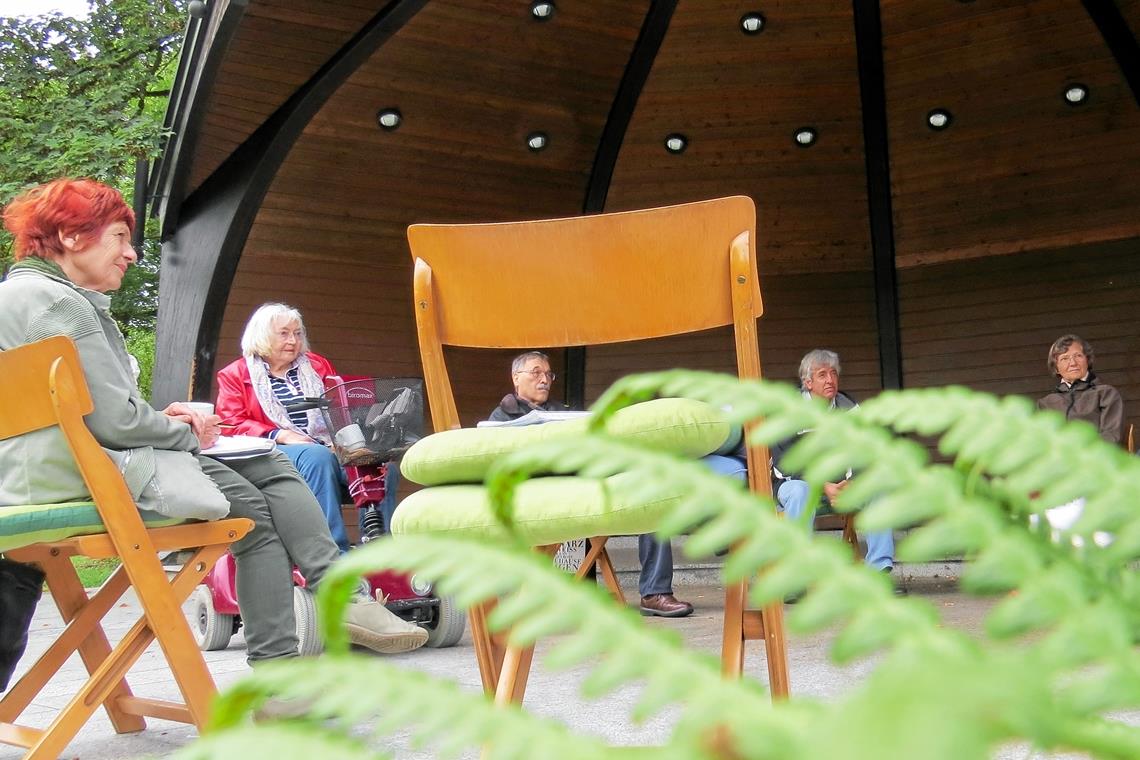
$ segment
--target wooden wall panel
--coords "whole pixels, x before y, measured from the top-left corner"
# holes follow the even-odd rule
[[[386,5],[387,0],[249,0],[239,27],[227,51],[208,98],[197,107],[206,110],[187,190],[192,193],[243,142],[369,20]]]
[[[680,202],[739,193],[753,197],[757,206],[761,274],[870,269],[865,170],[852,4],[825,0],[785,0],[761,5],[767,22],[761,35],[743,35],[738,19],[754,6],[726,0],[679,3],[631,122],[615,170],[606,210],[618,210]],[[797,148],[792,133],[799,126],[814,126],[820,137],[815,147]],[[667,133],[686,134],[691,139],[685,153],[672,156],[663,147]]]
[[[1140,322],[1136,304],[1140,302],[1140,240],[1131,240],[907,269],[900,272],[900,304],[905,386],[920,387],[960,384],[1000,395],[1021,394],[1037,399],[1051,390],[1055,382],[1044,367],[1049,346],[1059,335],[1076,332],[1092,344],[1096,352],[1095,369],[1100,379],[1122,391],[1127,418],[1140,426]]]
[[[1118,67],[1082,4],[1063,0],[995,0],[991,2],[964,3],[941,0],[884,0],[882,5],[887,96],[897,258],[900,267],[1131,237],[1140,233],[1140,193],[1133,168],[1140,159],[1140,110]],[[1064,103],[1062,91],[1071,82],[1085,83],[1092,93],[1086,104],[1075,108]],[[938,133],[926,127],[926,113],[935,107],[949,108],[955,119],[949,128]]]
[[[865,271],[814,275],[784,275],[761,279],[765,312],[758,322],[762,371],[765,378],[792,383],[798,382],[798,366],[803,355],[813,348],[828,348],[840,354],[842,371],[841,388],[862,399],[880,391],[871,274]],[[590,347],[587,362],[587,399],[593,401],[617,378],[633,372],[660,370],[679,367],[736,373],[731,327],[694,334],[643,342]]]

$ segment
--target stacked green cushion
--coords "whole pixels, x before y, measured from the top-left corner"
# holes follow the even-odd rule
[[[569,476],[542,477],[523,482],[517,490],[514,503],[516,535],[532,545],[546,545],[589,536],[653,533],[663,517],[681,500],[680,492],[647,500],[634,475],[620,474],[601,480]],[[422,489],[402,501],[394,516],[391,532],[399,534],[431,533],[456,534],[490,538],[504,536],[504,529],[493,517],[485,486],[468,484],[438,486]]]
[[[523,449],[543,441],[577,436],[587,431],[588,417],[573,420],[520,427],[465,428],[437,433],[423,438],[408,450],[401,463],[401,473],[411,481],[428,486],[446,484],[482,482],[492,462],[504,454]],[[640,403],[618,410],[606,424],[608,435],[638,443],[645,447],[668,452],[687,458],[699,458],[717,451],[733,436],[733,429],[719,409],[700,401],[681,398],[665,398]]]
[[[429,487],[407,497],[396,511],[391,528],[393,533],[441,533],[493,537],[504,534],[492,514],[486,490],[480,483],[496,458],[543,441],[580,435],[587,429],[586,417],[576,420],[520,427],[472,428],[441,432],[422,439],[407,451],[400,470],[410,480]],[[533,545],[553,544],[589,536],[651,533],[681,498],[681,493],[647,496],[633,475],[621,474],[602,480],[568,476],[534,478],[520,485],[516,493],[514,517],[518,536]],[[694,460],[717,451],[733,439],[734,431],[718,408],[692,399],[669,398],[644,402],[617,411],[606,425],[607,434]]]
[[[0,552],[6,551],[36,543],[57,541],[77,536],[105,533],[105,527],[93,502],[70,502],[61,504],[0,506]],[[164,527],[177,524],[185,520],[165,516],[154,512],[140,510],[139,514],[148,527]]]

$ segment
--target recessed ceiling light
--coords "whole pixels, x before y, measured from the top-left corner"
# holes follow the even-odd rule
[[[937,108],[928,112],[926,119],[927,124],[929,128],[936,131],[940,131],[949,127],[953,120],[953,115],[947,110],[943,108]]]
[[[764,30],[766,22],[764,15],[759,12],[750,12],[743,15],[740,19],[740,26],[743,32],[748,35],[754,35],[758,34]]]
[[[685,136],[679,133],[672,133],[666,136],[664,143],[666,150],[673,154],[680,154],[687,148],[688,140]]]
[[[537,0],[531,4],[531,14],[536,20],[543,21],[547,21],[552,17],[555,10],[555,3],[541,0]]]
[[[1063,93],[1063,97],[1067,104],[1075,106],[1080,105],[1086,102],[1089,96],[1089,90],[1087,86],[1081,83],[1073,83],[1066,86]]]
[[[395,108],[384,108],[377,112],[377,123],[384,131],[392,131],[398,128],[402,122],[402,116],[400,111]]]
[[[546,133],[538,131],[529,134],[526,139],[526,143],[529,150],[533,152],[537,152],[542,150],[547,146],[548,140]]]
[[[817,141],[817,133],[815,129],[811,127],[802,127],[795,130],[793,136],[794,141],[797,146],[805,148],[812,146]]]

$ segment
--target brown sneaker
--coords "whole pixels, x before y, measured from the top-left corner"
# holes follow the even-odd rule
[[[656,594],[641,597],[640,612],[643,616],[682,617],[690,615],[694,609],[690,603],[679,600],[672,594]]]

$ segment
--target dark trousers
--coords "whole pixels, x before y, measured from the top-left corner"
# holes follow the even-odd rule
[[[0,558],[0,691],[5,690],[27,645],[28,633],[36,606],[41,596],[44,575],[37,567]]]

